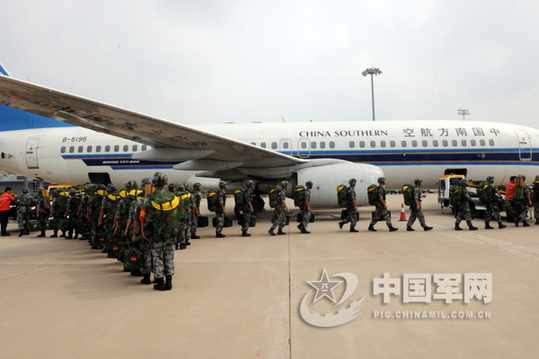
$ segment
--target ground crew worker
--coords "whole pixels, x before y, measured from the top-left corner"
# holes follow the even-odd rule
[[[164,173],[160,172],[156,172],[151,183],[155,186],[155,190],[148,199],[148,204],[143,209],[148,227],[142,226],[141,228],[144,239],[151,242],[152,247],[153,267],[154,277],[157,283],[153,286],[155,290],[163,291],[172,289],[172,277],[175,271],[174,264],[174,245],[173,240],[178,228],[178,217],[176,212],[179,200],[174,193],[165,190],[164,187],[167,183],[168,179]]]
[[[246,183],[247,189],[243,192],[243,196],[242,221],[242,237],[249,237],[251,236],[248,232],[252,214],[254,211],[252,204],[252,197],[253,197],[252,193],[256,184],[252,180],[248,180]]]
[[[514,223],[518,228],[519,221],[523,223],[521,224],[526,227],[530,225],[526,221],[527,214],[529,206],[533,205],[532,203],[530,191],[529,187],[525,183],[526,177],[523,175],[519,175],[520,182],[519,186],[515,185],[515,194],[513,197],[513,202],[516,206]]]
[[[422,180],[418,178],[414,180],[414,186],[412,190],[412,202],[410,206],[410,214],[409,219],[407,223],[407,231],[414,231],[412,226],[417,218],[420,224],[425,231],[432,230],[434,227],[427,226],[424,215],[422,209],[421,202],[421,198],[427,197],[424,195],[422,195],[421,190]]]
[[[0,212],[1,232],[1,236],[10,236],[10,233],[7,232],[8,218],[11,207],[10,205],[12,201],[16,201],[16,197],[12,193],[10,187],[6,187],[3,194],[0,197]]]
[[[311,233],[307,229],[311,215],[310,198],[311,194],[311,190],[313,186],[313,182],[308,180],[305,184],[304,196],[305,198],[303,202],[299,207],[301,212],[301,216],[302,220],[298,226],[298,230],[299,228],[302,234],[307,234]]]
[[[286,190],[289,184],[288,181],[281,181],[281,189],[277,195],[277,203],[274,210],[273,219],[272,217],[273,222],[271,227],[268,232],[270,235],[275,236],[274,229],[278,227],[278,235],[282,235],[287,234],[281,230],[285,227],[286,223],[286,215],[291,213],[286,204]]]
[[[485,207],[486,205],[485,220],[485,229],[495,229],[489,224],[493,217],[498,223],[499,229],[503,229],[507,226],[502,223],[499,207],[498,204],[502,197],[494,183],[494,176],[488,176],[486,179],[488,183],[487,188],[483,190],[487,192],[485,196],[486,200]]]
[[[460,223],[464,218],[470,230],[477,230],[477,227],[473,226],[469,204],[470,201],[472,200],[468,193],[467,188],[466,190],[467,180],[462,178],[459,183],[461,192],[460,197],[459,206],[454,207],[456,220],[455,225],[455,230],[463,230],[460,227]]]
[[[17,199],[17,207],[16,211],[17,213],[17,219],[18,227],[20,231],[19,236],[28,235],[30,230],[30,222],[31,208],[35,205],[35,201],[33,197],[28,193],[28,189],[25,187],[22,191],[22,195]]]
[[[358,181],[354,178],[349,179],[349,186],[347,192],[347,216],[343,221],[339,222],[339,228],[342,229],[343,225],[350,222],[350,232],[359,232],[355,228],[357,221],[357,217],[356,213],[357,209],[356,198],[355,186]]]
[[[222,232],[224,225],[225,218],[226,212],[226,195],[227,183],[223,181],[220,181],[219,186],[220,190],[216,193],[217,199],[217,205],[215,213],[216,213],[216,238],[224,238],[226,237]]]
[[[375,205],[375,212],[371,222],[368,228],[369,231],[377,231],[374,227],[378,220],[383,219],[386,223],[388,227],[391,232],[399,230],[397,228],[392,226],[391,220],[390,213],[387,209],[386,198],[386,192],[384,187],[385,183],[385,177],[381,177],[377,179],[379,184],[378,189],[378,200]]]
[[[196,233],[198,226],[198,220],[200,216],[201,188],[201,183],[197,182],[193,184],[193,190],[191,193],[193,201],[193,210],[191,224],[191,239],[201,239]]]

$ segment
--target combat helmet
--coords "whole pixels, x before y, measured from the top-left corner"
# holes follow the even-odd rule
[[[311,181],[307,181],[305,184],[306,187],[309,188],[313,186],[313,182]]]
[[[350,186],[356,186],[354,185],[358,182],[357,181],[355,178],[351,178],[349,181]]]
[[[163,186],[167,184],[168,182],[168,178],[166,174],[162,172],[156,172],[153,177],[152,182],[153,185],[156,186]]]
[[[418,178],[417,177],[414,181],[414,185],[418,186],[419,185],[422,183],[422,179]]]
[[[219,188],[223,189],[224,188],[228,185],[227,184],[225,181],[220,181],[219,184]]]
[[[282,181],[281,183],[281,187],[283,188],[287,188],[289,186],[289,182],[287,181]]]
[[[494,183],[494,178],[495,180],[494,176],[487,176],[486,181],[489,183]]]
[[[379,177],[378,179],[378,183],[380,184],[384,183],[386,179],[384,178],[386,177]]]
[[[461,178],[460,181],[460,185],[462,186],[466,186],[468,182],[465,178]]]

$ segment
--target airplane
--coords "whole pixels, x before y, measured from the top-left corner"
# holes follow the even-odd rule
[[[511,175],[521,174],[533,179],[539,169],[539,130],[517,124],[465,121],[359,121],[199,124],[191,126],[168,121],[13,78],[0,63],[0,171],[58,183],[113,183],[120,187],[129,180],[150,177],[157,171],[165,172],[171,182],[188,183],[201,182],[204,188],[215,188],[220,180],[229,181],[229,188],[239,187],[250,178],[257,183],[257,194],[266,193],[282,180],[290,181],[288,195],[295,186],[309,180],[314,182],[311,201],[313,207],[324,208],[337,207],[336,187],[356,177],[357,204],[368,205],[367,187],[385,175],[387,188],[399,188],[405,183],[413,183],[414,178],[423,178],[423,188],[435,188],[437,176],[444,174],[462,174],[469,178],[480,179],[492,174],[499,183],[507,182]],[[259,196],[257,206],[263,205]]]

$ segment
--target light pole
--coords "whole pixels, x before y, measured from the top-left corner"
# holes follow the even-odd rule
[[[463,109],[461,108],[457,110],[457,112],[458,114],[463,116],[463,121],[465,121],[465,116],[468,115],[469,115],[469,111],[467,109]]]
[[[365,76],[370,75],[371,77],[371,91],[372,105],[373,121],[375,121],[375,117],[374,98],[374,94],[373,79],[373,75],[377,75],[382,74],[381,70],[379,68],[371,67],[362,72],[362,75]]]

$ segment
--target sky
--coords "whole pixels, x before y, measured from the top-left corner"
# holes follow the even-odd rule
[[[430,0],[310,1],[281,0],[113,1],[1,0],[0,61],[13,77],[179,123],[187,124],[237,122],[324,121],[372,121],[371,78],[361,73],[372,66],[383,72],[374,78],[375,120],[433,120],[462,121],[457,109],[468,109],[467,120],[517,123],[539,129],[539,1]]]

